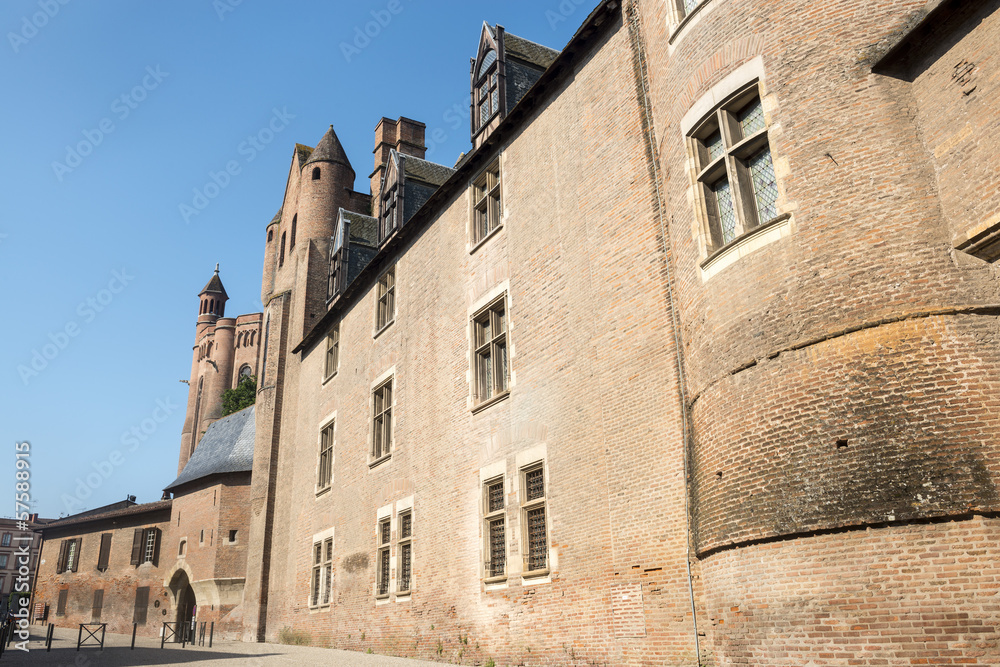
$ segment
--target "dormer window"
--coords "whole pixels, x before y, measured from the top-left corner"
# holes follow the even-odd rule
[[[394,183],[382,193],[382,199],[380,221],[380,239],[384,239],[399,227],[398,195],[398,183]]]
[[[479,122],[480,127],[484,126],[493,116],[499,112],[499,96],[497,52],[492,49],[485,53],[481,61],[477,86],[477,103]]]
[[[349,232],[349,223],[345,220],[341,219],[332,242],[331,247],[329,270],[328,275],[328,290],[327,299],[330,300],[341,291],[345,264],[344,257],[346,253],[345,248]]]
[[[390,154],[382,181],[379,202],[378,229],[378,241],[380,245],[398,229],[403,225],[403,189],[405,185],[404,164],[405,158],[393,150]]]

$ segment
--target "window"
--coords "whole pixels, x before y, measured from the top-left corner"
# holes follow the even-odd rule
[[[133,565],[140,565],[147,562],[152,563],[155,567],[158,562],[158,554],[160,535],[160,530],[156,527],[143,529],[141,528],[134,529],[134,533],[132,551],[130,562]]]
[[[500,93],[498,83],[497,51],[491,49],[484,54],[477,74],[476,95],[476,100],[478,127],[482,129],[494,115],[499,112]]]
[[[11,545],[12,537],[12,533],[3,533],[2,538],[0,538],[0,547],[8,547]]]
[[[484,239],[500,226],[501,206],[499,158],[479,176],[473,183],[473,242],[478,243]]]
[[[321,178],[321,171],[320,167],[314,167],[312,171],[312,180],[320,180]]]
[[[474,365],[474,402],[479,404],[506,393],[508,389],[508,373],[507,332],[505,308],[505,296],[502,296],[473,317]]]
[[[179,557],[184,557],[186,550],[186,540],[182,539],[179,543],[178,554]]]
[[[267,242],[271,242],[273,239],[273,230],[268,230],[267,237]]]
[[[411,588],[412,560],[412,512],[408,510],[398,514],[398,553],[399,559],[397,579],[397,594],[409,593]]]
[[[137,625],[145,625],[147,620],[147,612],[149,600],[149,587],[138,587],[136,591],[133,620]]]
[[[68,589],[63,589],[59,591],[58,595],[56,613],[57,616],[64,616],[66,611],[68,593]]]
[[[97,566],[97,570],[104,572],[108,569],[112,537],[112,533],[103,533],[101,537],[100,549]]]
[[[324,491],[330,487],[332,480],[333,446],[334,438],[334,423],[331,423],[321,430],[317,486],[317,492]]]
[[[327,337],[327,342],[325,359],[324,378],[331,378],[336,372],[338,367],[339,357],[339,323],[330,332]]]
[[[98,622],[101,617],[103,605],[104,593],[104,589],[97,589],[99,590],[94,590],[92,608],[92,618],[93,622]]]
[[[376,593],[378,597],[388,596],[389,592],[390,574],[390,556],[391,522],[391,518],[386,518],[379,521],[378,530],[379,547],[377,553],[377,570]]]
[[[696,8],[706,0],[680,0],[680,9],[683,16],[687,16],[693,12],[695,8]]]
[[[376,292],[377,298],[376,323],[376,332],[380,331],[393,322],[395,313],[394,308],[394,286],[395,284],[394,267],[384,273],[379,279]]]
[[[252,368],[248,364],[244,364],[239,370],[238,379],[238,384],[244,380],[252,375]]]
[[[485,565],[485,575],[486,579],[504,577],[506,570],[506,543],[505,518],[504,479],[501,477],[484,483],[484,531],[486,560]]]
[[[9,554],[0,554],[0,569],[6,569],[8,566]]]
[[[547,572],[548,562],[544,470],[543,465],[539,463],[522,470],[522,485],[523,501],[521,506],[523,531],[522,550],[524,561],[524,576],[541,575]]]
[[[199,540],[199,545],[203,545],[204,541],[204,529],[200,529]]]
[[[372,457],[376,462],[390,455],[392,438],[392,387],[393,381],[392,377],[375,389],[373,393],[373,430]]]
[[[60,545],[60,551],[56,569],[57,573],[61,573],[69,571],[77,572],[79,563],[79,556],[82,544],[82,538],[63,540]]]
[[[0,594],[4,594],[8,591],[5,590],[6,578],[5,576],[0,576]]]
[[[285,254],[285,246],[286,234],[284,231],[281,236],[279,255],[279,267],[283,266]]]
[[[291,229],[289,244],[289,249],[294,248],[296,240],[297,218],[297,213],[293,218]]]
[[[229,536],[228,540],[230,544],[236,543],[238,534],[238,530],[230,530],[229,532]]]
[[[381,208],[379,216],[379,238],[380,242],[385,239],[395,230],[401,225],[402,221],[401,217],[402,213],[399,200],[397,196],[399,188],[398,182],[394,181],[390,186],[386,187],[381,196]]]
[[[313,544],[313,568],[310,595],[310,606],[329,605],[331,600],[332,586],[333,537],[329,537]]]
[[[777,205],[778,192],[758,86],[754,85],[735,94],[700,123],[691,134],[699,171],[697,180],[707,217],[710,252],[720,249],[745,233],[778,217]]]

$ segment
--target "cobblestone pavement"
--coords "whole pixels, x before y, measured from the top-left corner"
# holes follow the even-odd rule
[[[264,667],[269,665],[307,667],[318,665],[338,667],[409,667],[430,666],[441,667],[439,663],[347,651],[300,646],[224,641],[215,641],[212,648],[189,646],[183,648],[178,644],[168,644],[161,650],[159,639],[137,638],[135,650],[129,650],[131,636],[107,633],[103,651],[96,648],[86,648],[76,651],[77,630],[56,627],[51,652],[45,652],[43,627],[32,627],[29,653],[15,649],[13,642],[6,648],[0,660],[0,666],[17,665],[64,667],[128,667],[144,665],[197,667],[201,666],[224,667]]]

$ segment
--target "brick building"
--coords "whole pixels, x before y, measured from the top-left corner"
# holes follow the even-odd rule
[[[261,315],[256,315],[258,392],[255,408],[221,420],[213,401],[239,362],[206,363],[210,343],[232,337],[219,306],[226,294],[214,277],[203,292],[188,412],[165,547],[178,557],[160,576],[177,618],[192,601],[246,641],[299,639],[320,645],[478,664],[841,665],[1000,663],[998,432],[1000,425],[1000,159],[996,144],[1000,1],[898,0],[867,4],[704,0],[604,0],[560,52],[485,24],[470,65],[470,151],[449,167],[424,160],[424,124],[404,117],[377,121],[369,194],[353,190],[356,173],[332,126],[314,148],[296,143],[280,209],[266,226]],[[203,527],[216,542],[195,557],[191,540]],[[218,545],[234,530],[240,551]]]
[[[18,592],[18,582],[22,583],[21,592],[32,589],[43,538],[39,532],[35,532],[51,520],[41,519],[35,514],[30,514],[25,529],[20,528],[17,520],[6,518],[0,518],[0,613],[5,612],[9,607],[11,593]],[[27,552],[27,562],[25,562],[25,552]]]

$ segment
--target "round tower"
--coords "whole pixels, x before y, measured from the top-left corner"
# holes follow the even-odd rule
[[[280,209],[268,224],[265,231],[265,248],[262,278],[261,301],[266,303],[274,289],[277,266],[276,262],[278,249],[281,217]]]
[[[290,222],[286,220],[284,227],[288,234],[287,244],[289,252],[298,247],[301,242],[319,238],[328,239],[333,235],[337,212],[342,207],[349,207],[350,193],[353,189],[356,175],[336,134],[332,124],[302,167],[300,175],[300,189],[296,216]]]

